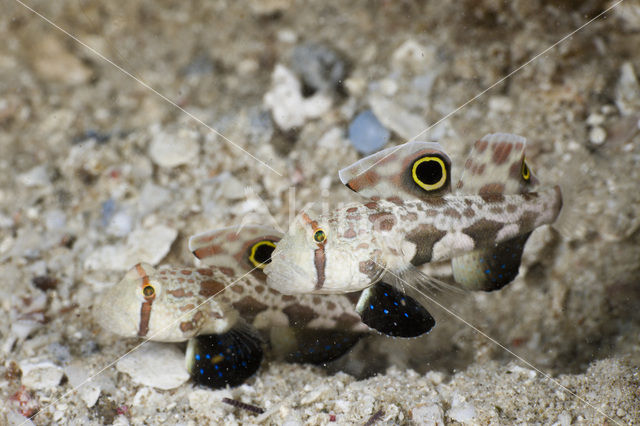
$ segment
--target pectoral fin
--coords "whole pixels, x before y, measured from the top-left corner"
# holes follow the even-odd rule
[[[363,322],[370,327],[386,335],[398,337],[416,337],[428,332],[435,326],[435,320],[422,304],[400,290],[385,282],[381,281],[363,291],[356,308]]]
[[[237,386],[257,372],[263,357],[262,342],[256,330],[243,323],[235,326],[227,333],[219,334],[201,335],[188,341],[186,355],[186,363],[187,369],[195,382],[216,389],[228,386]]]

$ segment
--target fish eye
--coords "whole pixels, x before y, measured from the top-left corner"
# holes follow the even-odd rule
[[[318,242],[316,243],[321,243],[325,242],[327,237],[325,232],[321,229],[317,229],[319,230],[316,230],[313,236],[314,241]]]
[[[412,177],[414,182],[426,191],[434,191],[443,187],[447,180],[447,175],[446,166],[443,160],[436,156],[425,156],[418,159],[413,163],[412,170]]]
[[[529,180],[531,176],[530,170],[524,158],[523,159],[521,169],[521,174],[522,178],[526,181],[530,181]]]
[[[263,240],[253,244],[250,248],[248,258],[251,263],[256,267],[263,270],[267,263],[271,263],[271,255],[275,248],[276,247],[274,242],[269,240]]]
[[[150,284],[145,284],[142,290],[142,294],[143,294],[145,298],[153,298],[155,295],[155,290],[154,286]]]

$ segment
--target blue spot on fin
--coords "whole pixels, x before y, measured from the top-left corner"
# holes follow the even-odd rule
[[[363,322],[367,325],[383,334],[396,337],[416,337],[428,332],[435,326],[435,320],[425,307],[403,292],[384,282],[380,281],[362,292],[358,306],[373,306],[374,309],[357,309]]]
[[[258,370],[263,357],[262,341],[256,330],[244,323],[239,323],[226,333],[197,336],[189,341],[187,347],[187,368],[193,380],[197,383],[215,389],[222,388],[226,386],[237,386],[241,384]]]

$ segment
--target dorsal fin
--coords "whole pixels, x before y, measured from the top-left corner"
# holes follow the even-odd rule
[[[389,199],[398,198],[402,200],[423,199],[442,195],[451,192],[451,161],[440,145],[434,142],[423,142],[413,141],[394,147],[388,148],[366,157],[341,170],[339,174],[342,183],[354,191],[366,197],[373,199]]]
[[[504,133],[487,134],[475,143],[465,163],[463,174],[456,187],[456,194],[513,194],[529,192],[539,183],[526,163],[525,156],[526,138],[517,135]],[[452,259],[452,268],[455,281],[470,290],[494,291],[501,288],[509,283],[517,276],[525,244],[530,234],[526,233],[488,249],[477,250]]]
[[[233,272],[234,276],[239,277],[245,273],[257,268],[253,273],[264,280],[265,276],[262,270],[266,263],[270,262],[270,256],[275,248],[275,244],[282,238],[282,233],[272,228],[259,226],[233,226],[209,231],[191,237],[189,241],[189,248],[196,257],[201,260],[204,265],[222,268],[227,268]]]

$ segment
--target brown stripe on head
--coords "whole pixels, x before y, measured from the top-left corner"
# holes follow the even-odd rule
[[[494,241],[500,230],[504,227],[503,223],[498,222],[485,219],[480,219],[470,226],[462,230],[462,232],[472,238],[476,247],[481,246],[490,246]]]
[[[508,158],[514,145],[508,142],[499,142],[492,145],[493,151],[493,155],[492,160],[495,164],[499,165],[504,163]]]
[[[251,323],[259,313],[267,309],[268,307],[267,305],[250,296],[246,296],[232,304],[233,308],[237,310],[241,316]]]
[[[358,175],[349,181],[346,185],[348,188],[355,192],[359,192],[360,190],[372,187],[380,181],[380,176],[376,172],[372,170],[368,170],[367,172]]]
[[[326,261],[324,244],[319,244],[317,249],[314,252],[314,265],[316,270],[317,280],[315,286],[315,290],[319,290],[323,287],[325,279],[325,275]]]
[[[144,297],[145,301],[142,303],[140,311],[140,319],[139,323],[138,336],[142,337],[146,336],[149,330],[149,324],[151,312],[152,305],[155,298],[155,290],[152,295]],[[137,273],[141,280],[141,289],[145,289],[145,286],[150,285],[150,281],[149,277],[141,264],[139,262],[135,267]]]
[[[219,253],[223,252],[223,248],[219,245],[211,244],[211,245],[203,247],[197,249],[192,253],[199,259],[201,259],[219,254]]]

